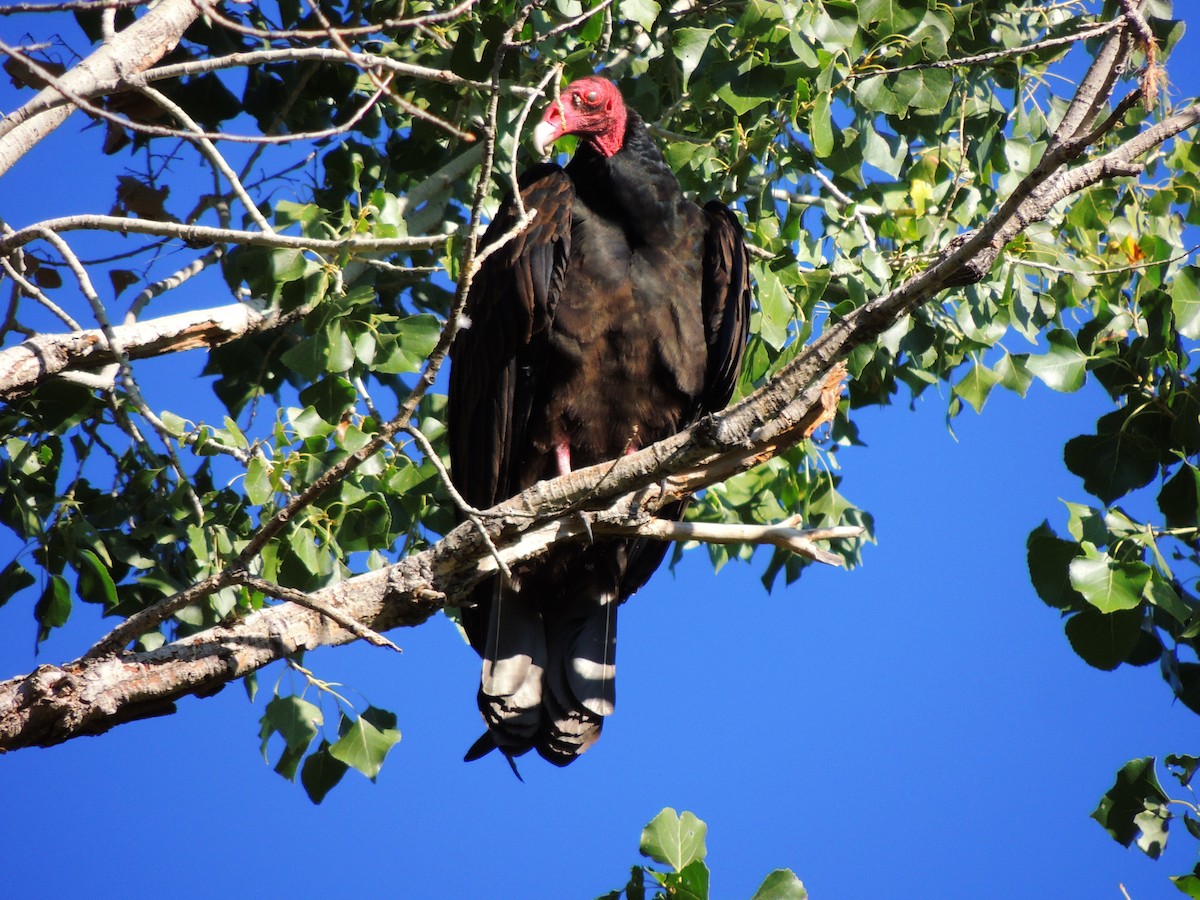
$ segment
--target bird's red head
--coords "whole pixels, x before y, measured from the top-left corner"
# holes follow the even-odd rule
[[[622,148],[626,124],[626,109],[622,98],[614,83],[603,78],[591,76],[575,81],[562,90],[560,97],[546,109],[541,122],[534,128],[533,139],[535,147],[542,156],[546,156],[552,143],[564,135],[573,134],[582,137],[596,148],[603,156],[610,157]]]

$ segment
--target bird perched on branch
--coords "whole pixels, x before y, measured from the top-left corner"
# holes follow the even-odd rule
[[[747,338],[750,296],[748,261],[741,227],[730,209],[717,201],[701,207],[686,198],[638,114],[627,107],[613,82],[590,76],[566,86],[534,129],[534,145],[543,156],[562,135],[578,135],[578,150],[565,168],[548,162],[533,166],[519,181],[521,204],[535,213],[532,222],[486,259],[468,293],[462,326],[452,347],[448,419],[453,481],[470,505],[485,509],[543,480],[639,450],[724,407],[734,391]],[[541,559],[515,567],[510,584],[494,578],[479,585],[461,618],[469,639],[484,660],[478,702],[489,731],[466,754],[470,761],[498,747],[510,760],[534,748],[551,763],[566,766],[598,738],[604,717],[613,712],[617,607],[647,580],[663,559],[668,544],[644,539],[558,545]],[[509,196],[483,238],[483,246],[499,243],[520,221],[520,206]],[[661,514],[681,515],[680,506]]]

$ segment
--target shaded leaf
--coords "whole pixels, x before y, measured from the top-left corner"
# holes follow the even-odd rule
[[[1112,670],[1125,661],[1138,643],[1141,632],[1142,614],[1140,610],[1120,610],[1106,615],[1089,606],[1066,621],[1064,628],[1067,637],[1076,653],[1093,667],[1104,670]]]
[[[4,605],[14,594],[36,583],[36,578],[24,568],[19,561],[13,559],[0,573],[0,608]]]
[[[320,804],[330,790],[338,784],[348,769],[346,764],[332,755],[328,741],[322,739],[319,749],[305,759],[301,772],[301,782],[307,794],[314,804]]]
[[[1071,583],[1069,568],[1071,563],[1081,552],[1077,543],[1060,539],[1046,521],[1032,531],[1027,540],[1027,562],[1032,582],[1040,598],[1049,606],[1064,609],[1077,605],[1084,600]]]
[[[1165,806],[1169,799],[1158,782],[1155,770],[1155,756],[1128,761],[1119,771],[1114,786],[1105,793],[1097,807],[1090,815],[1117,841],[1128,848],[1140,831],[1137,820],[1144,812]]]

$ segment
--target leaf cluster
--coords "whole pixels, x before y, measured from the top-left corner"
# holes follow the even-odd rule
[[[687,900],[708,900],[710,893],[710,872],[705,861],[707,824],[690,812],[679,814],[672,808],[665,808],[643,829],[640,846],[641,855],[668,869],[662,870],[646,865],[633,865],[629,881],[624,888],[604,894],[599,900],[643,900],[647,897]],[[790,869],[778,869],[769,874],[752,896],[751,900],[806,900],[808,894],[801,882]]]
[[[477,4],[413,27],[400,21],[446,11],[434,3],[282,2],[222,6],[190,29],[166,65],[240,59],[162,81],[160,90],[202,127],[292,139],[290,143],[226,148],[252,206],[191,142],[139,133],[137,123],[180,124],[125,90],[96,101],[126,119],[93,148],[129,163],[112,178],[113,215],[239,231],[265,220],[278,234],[333,244],[299,249],[232,240],[221,248],[205,293],[283,315],[284,325],[208,351],[203,375],[221,406],[208,422],[179,390],[166,409],[143,409],[130,385],[154,372],[139,363],[106,389],[49,381],[0,409],[0,520],[22,547],[0,572],[0,601],[28,596],[40,640],[69,620],[76,598],[123,618],[223,569],[250,545],[256,531],[333,466],[367,445],[406,401],[439,337],[472,246],[469,224],[492,209],[527,160],[517,130],[533,85],[558,65],[565,81],[602,69],[646,120],[688,194],[735,204],[755,249],[756,303],[741,393],[762,385],[824,328],[902,282],[963,232],[979,226],[1037,164],[1068,101],[1057,75],[1078,34],[1110,21],[1115,5],[985,0],[952,4],[889,0],[664,5],[652,0]],[[837,448],[859,441],[852,411],[943,389],[949,422],[967,408],[981,413],[997,386],[1024,397],[1036,381],[1057,392],[1078,391],[1090,378],[1108,391],[1114,409],[1064,449],[1067,463],[1099,505],[1068,505],[1067,538],[1043,524],[1029,538],[1030,573],[1040,597],[1065,615],[1068,639],[1085,660],[1102,668],[1158,662],[1177,697],[1200,712],[1196,578],[1200,500],[1200,392],[1192,351],[1200,330],[1200,274],[1187,263],[1187,230],[1199,223],[1200,151],[1183,139],[1152,155],[1146,178],[1102,182],[1025,230],[980,283],[945,292],[851,354],[849,391],[829,432],[701,495],[690,514],[708,519],[766,523],[799,512],[811,526],[873,524],[842,492]],[[301,510],[254,559],[256,574],[281,586],[311,591],[425,545],[453,521],[434,457],[396,440]],[[320,799],[340,764],[368,770],[383,756],[333,751],[356,730],[390,731],[380,713],[339,713],[336,738],[302,697],[274,697],[263,719],[264,743],[284,741],[278,767]],[[88,262],[112,305],[135,284],[152,294],[179,266],[159,241],[134,249],[112,234]],[[151,646],[271,602],[257,591],[229,587],[179,612],[141,644]],[[82,321],[92,314],[60,256],[35,241],[19,260],[30,283]],[[48,308],[15,289],[0,340],[50,330]],[[444,398],[437,380],[416,408],[414,426],[443,454]],[[51,71],[103,40],[96,15],[81,13],[79,47],[30,51]],[[765,586],[798,578],[804,563],[779,551],[761,561]],[[1165,2],[1147,6],[1162,55],[1182,35]],[[702,857],[663,860],[674,887],[699,890]],[[1134,108],[1099,149],[1130,139],[1149,113]],[[712,546],[713,564],[753,557],[753,548]],[[854,564],[863,545],[845,541],[832,548]],[[30,69],[9,73],[33,93]]]

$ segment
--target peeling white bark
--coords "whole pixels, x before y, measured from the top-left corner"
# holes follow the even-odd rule
[[[130,358],[144,358],[199,348],[210,348],[278,324],[278,316],[257,311],[248,305],[235,303],[226,306],[171,315],[113,328],[115,335]],[[43,381],[53,376],[98,369],[117,361],[101,329],[89,329],[77,332],[36,336],[14,347],[0,351],[0,400],[8,401],[26,394]]]

